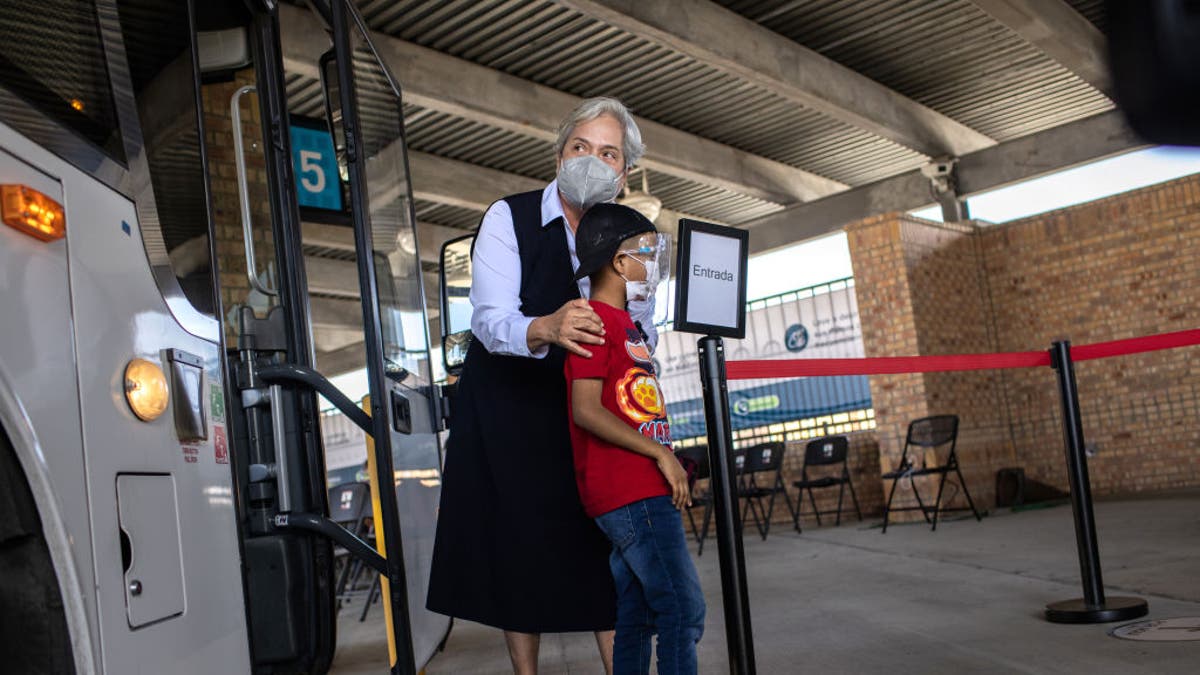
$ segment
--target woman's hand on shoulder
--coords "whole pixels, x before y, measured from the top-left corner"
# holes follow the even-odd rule
[[[599,315],[593,310],[586,300],[576,299],[568,302],[551,315],[540,317],[531,322],[527,336],[529,350],[535,351],[545,345],[556,344],[573,353],[589,359],[592,355],[583,345],[589,344],[604,345],[604,327]]]

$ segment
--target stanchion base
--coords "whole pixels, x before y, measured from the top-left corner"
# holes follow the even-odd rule
[[[1146,601],[1138,597],[1108,596],[1102,605],[1089,605],[1082,599],[1075,599],[1056,602],[1047,605],[1045,611],[1046,617],[1050,622],[1079,624],[1088,623],[1102,623],[1129,620],[1144,616],[1148,613],[1148,605]]]

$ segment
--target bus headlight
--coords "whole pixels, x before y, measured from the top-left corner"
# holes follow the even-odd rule
[[[169,398],[169,390],[164,372],[156,363],[140,358],[133,358],[125,368],[124,387],[126,399],[132,411],[139,419],[148,422],[157,418],[168,408]]]

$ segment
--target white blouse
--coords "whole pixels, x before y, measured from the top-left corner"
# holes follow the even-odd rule
[[[526,317],[520,311],[521,264],[511,210],[505,200],[499,200],[490,207],[483,217],[476,239],[472,262],[472,282],[470,298],[473,309],[471,324],[473,335],[490,353],[538,358],[542,358],[550,351],[547,344],[532,353],[528,347],[527,335],[529,326],[535,317]],[[558,219],[565,231],[573,270],[578,270],[579,262],[575,249],[575,236],[565,219],[558,193],[556,180],[543,189],[541,204],[542,227],[547,227]],[[647,343],[653,351],[657,342],[657,333],[653,323],[654,304],[644,300],[631,302],[628,309],[634,322],[640,322],[648,337]],[[577,282],[581,297],[590,297],[590,279],[584,278]]]

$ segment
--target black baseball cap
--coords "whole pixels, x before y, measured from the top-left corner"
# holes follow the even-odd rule
[[[602,203],[591,206],[582,216],[575,234],[576,242],[576,254],[580,262],[574,281],[589,276],[612,260],[622,242],[638,234],[657,232],[653,223],[641,213],[632,208],[614,203]]]

